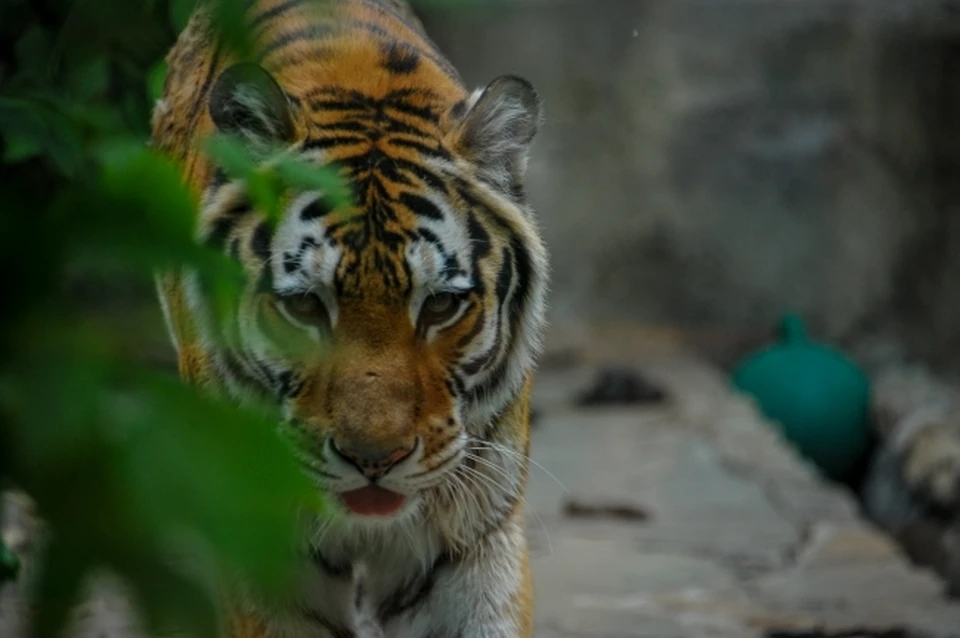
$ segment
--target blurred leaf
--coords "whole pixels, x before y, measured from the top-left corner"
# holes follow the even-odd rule
[[[5,163],[14,163],[41,153],[45,154],[64,175],[72,177],[79,172],[83,163],[83,148],[81,134],[65,113],[53,106],[55,100],[51,97],[37,96],[41,99],[0,98],[0,129],[6,139]]]
[[[147,77],[147,92],[150,100],[153,104],[163,98],[164,86],[167,74],[167,64],[165,60],[161,60],[155,65],[150,70]]]
[[[67,88],[75,100],[82,102],[87,101],[102,93],[106,89],[108,81],[108,65],[105,57],[97,57],[86,60],[72,68],[67,78]]]
[[[250,0],[213,0],[213,24],[220,37],[222,44],[239,60],[248,60],[253,58],[253,37],[248,23],[246,19],[246,10],[250,4]]]
[[[333,167],[319,167],[313,166],[293,157],[283,157],[277,162],[275,169],[280,176],[288,185],[305,190],[320,190],[333,208],[351,205],[351,196],[341,177]]]
[[[298,525],[301,517],[322,515],[322,497],[301,472],[290,447],[295,440],[272,406],[241,405],[182,384],[175,375],[148,368],[143,358],[144,310],[111,309],[123,290],[152,290],[154,273],[181,269],[196,274],[214,319],[235,311],[245,286],[241,265],[195,242],[198,199],[184,184],[179,167],[147,144],[150,113],[163,88],[167,65],[161,59],[188,18],[194,0],[48,0],[0,2],[0,34],[7,45],[0,61],[0,135],[4,141],[0,182],[0,272],[15,273],[4,286],[5,312],[0,313],[0,480],[18,484],[34,498],[52,536],[40,582],[36,635],[56,636],[88,575],[104,567],[125,579],[154,635],[176,628],[206,638],[218,630],[218,576],[238,576],[254,591],[280,596],[288,585],[300,551]],[[245,180],[255,204],[276,220],[287,189],[319,189],[337,198],[336,174],[287,159],[281,150],[253,153],[235,139],[212,141],[209,152],[233,177]],[[252,40],[243,16],[249,0],[213,0],[215,24],[235,58],[251,54]],[[23,238],[42,238],[42,260],[35,242]]]
[[[39,24],[34,24],[29,27],[18,39],[14,47],[18,64],[18,73],[33,79],[39,79],[45,77],[49,70],[50,56],[53,46],[53,37],[51,33]]]
[[[317,492],[296,464],[289,443],[279,436],[276,425],[282,420],[273,408],[242,409],[224,401],[200,396],[171,377],[147,373],[137,380],[152,391],[137,402],[137,410],[127,415],[130,425],[138,424],[130,438],[131,452],[127,457],[132,486],[143,498],[136,501],[146,510],[144,517],[183,523],[206,531],[210,551],[226,564],[232,556],[245,555],[247,559],[242,567],[245,577],[274,589],[282,586],[295,566],[297,539],[296,521],[304,507],[316,513],[323,510]],[[175,471],[167,465],[166,459],[176,457],[180,460]],[[273,521],[272,525],[256,524],[260,521]],[[181,424],[171,428],[175,418]]]
[[[224,169],[231,176],[237,178],[246,178],[257,169],[258,163],[249,149],[235,136],[224,134],[217,134],[210,137],[202,143],[202,147],[210,156],[213,161]]]
[[[37,598],[37,606],[33,615],[32,635],[36,638],[60,638],[72,608],[80,599],[83,578],[90,566],[84,558],[84,552],[75,547],[62,535],[54,535],[45,548],[44,565],[41,572]]]
[[[137,571],[141,576],[132,581],[135,599],[140,602],[147,630],[153,636],[163,636],[174,634],[181,635],[185,632],[194,638],[208,638],[221,635],[217,598],[214,593],[203,588],[195,580],[179,573],[166,564],[141,566]],[[148,572],[152,573],[152,577],[144,577]]]
[[[180,33],[187,25],[196,5],[197,0],[171,0],[169,6],[170,23],[175,33]]]

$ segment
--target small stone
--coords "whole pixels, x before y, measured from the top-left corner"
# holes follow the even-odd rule
[[[635,505],[627,503],[600,503],[596,502],[592,503],[571,499],[564,503],[564,515],[573,518],[582,518],[605,519],[640,522],[647,521],[650,517],[647,511]]]
[[[578,405],[585,406],[611,404],[661,403],[665,400],[666,396],[664,391],[641,375],[630,369],[606,367],[600,370],[592,386],[578,400]]]

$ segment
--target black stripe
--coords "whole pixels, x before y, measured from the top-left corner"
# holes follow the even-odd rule
[[[421,142],[403,138],[390,138],[389,143],[394,146],[409,148],[429,157],[434,157],[444,159],[449,159],[450,155],[445,149],[438,147],[430,146]]]
[[[425,575],[417,581],[404,583],[391,595],[382,602],[378,609],[378,618],[381,624],[387,624],[391,619],[408,612],[414,611],[425,602],[432,590],[442,570],[454,564],[454,557],[448,553],[444,552],[437,557]]]
[[[339,99],[314,99],[310,100],[309,105],[311,110],[318,111],[322,110],[331,111],[361,111],[366,112],[368,109],[366,105],[351,100],[347,101]]]
[[[311,221],[324,218],[333,211],[324,199],[320,198],[313,201],[301,211],[300,218],[304,221]],[[301,256],[305,249],[302,245],[301,247]]]
[[[271,255],[272,232],[268,224],[264,220],[257,225],[253,233],[251,239],[251,249],[256,256],[263,261],[269,262]]]
[[[430,60],[443,72],[449,77],[457,82],[461,81],[458,74],[449,61],[445,59],[432,42],[420,35],[415,42],[407,41],[403,43],[418,50],[422,56]],[[385,40],[393,42],[398,42],[397,34],[376,23],[363,20],[347,20],[346,25],[350,28],[359,29]]]
[[[502,253],[503,262],[496,281],[495,290],[497,309],[497,324],[494,342],[487,351],[461,366],[462,371],[470,375],[476,374],[493,363],[501,352],[505,328],[500,320],[501,309],[505,305],[513,279],[513,260],[509,249],[504,247]]]
[[[264,46],[260,53],[260,60],[261,62],[272,54],[285,47],[301,41],[313,41],[326,38],[335,34],[338,30],[334,25],[326,23],[320,23],[311,25],[307,27],[288,32],[281,35]]]
[[[391,99],[389,95],[384,106],[409,116],[415,117],[433,124],[439,123],[440,115],[436,112],[429,108],[416,106],[396,98]]]
[[[318,45],[292,52],[275,58],[270,64],[270,68],[274,73],[278,73],[290,67],[302,64],[306,62],[316,62],[329,60],[337,55],[336,49],[332,46],[328,44],[318,44]],[[292,101],[297,102],[293,96],[287,95]]]
[[[418,20],[412,10],[409,15],[403,15],[394,10],[393,8],[375,0],[360,0],[361,2],[376,9],[380,13],[385,13],[396,19],[416,33],[419,37],[420,43],[435,55],[428,56],[436,64],[452,79],[462,85],[462,81],[457,71],[443,55],[437,46],[427,35],[418,23],[411,23],[411,19]]]
[[[485,322],[485,309],[481,307],[476,317],[474,324],[468,332],[460,338],[457,344],[458,349],[462,349],[469,345],[473,340],[483,329]]]
[[[401,194],[397,201],[411,211],[414,215],[440,221],[444,220],[444,214],[437,206],[428,199],[412,193],[405,192]],[[439,244],[439,240],[434,236],[433,243]],[[426,230],[422,228],[421,233]]]
[[[529,301],[533,274],[532,260],[529,252],[519,236],[514,235],[511,241],[511,248],[514,254],[515,260],[517,286],[510,302],[510,319],[514,329],[521,319],[524,311]]]
[[[215,189],[220,187],[226,184],[230,180],[229,176],[224,168],[220,166],[217,166],[210,184]]]
[[[312,622],[319,625],[329,633],[332,638],[356,638],[356,636],[351,630],[336,624],[329,620],[318,611],[311,609],[303,608],[301,613],[305,616]]]
[[[422,165],[402,158],[391,158],[393,165],[398,169],[407,171],[433,189],[446,193],[447,189],[445,182],[438,176]]]
[[[476,215],[472,212],[469,212],[467,220],[467,227],[470,244],[472,248],[471,260],[472,276],[476,284],[478,294],[482,297],[485,291],[485,286],[482,279],[480,269],[480,261],[489,255],[491,250],[490,237],[489,233],[479,221]]]
[[[347,120],[323,125],[323,132],[342,132],[369,133],[371,126],[368,122],[357,120]]]
[[[408,17],[394,10],[392,6],[383,4],[382,0],[358,0],[362,3],[382,14],[391,16],[406,26],[420,33],[420,29],[408,21]]]
[[[292,371],[286,370],[277,375],[279,386],[279,393],[282,397],[287,398],[292,397],[299,393],[303,386],[303,381],[296,376]]]
[[[337,578],[337,579],[349,577],[352,573],[352,567],[350,564],[342,565],[335,564],[326,559],[317,547],[310,547],[310,558],[314,565],[321,571],[332,578]]]
[[[328,149],[336,146],[357,144],[362,143],[369,143],[368,139],[364,137],[352,136],[334,136],[330,137],[326,137],[307,139],[303,144],[303,150],[322,149]]]
[[[211,248],[222,251],[226,244],[227,239],[231,233],[243,218],[253,210],[248,200],[242,200],[235,203],[231,206],[220,213],[213,223],[210,230],[204,240],[204,244]]]
[[[301,265],[302,255],[299,253],[283,252],[282,266],[285,273],[289,275],[299,269]]]
[[[456,257],[446,251],[444,246],[437,235],[424,227],[417,230],[417,237],[429,243],[439,252],[444,264],[439,274],[447,279],[451,279],[464,274]]]
[[[279,4],[261,13],[254,17],[250,24],[250,29],[256,29],[265,22],[273,19],[307,2],[312,2],[315,0],[289,0]]]
[[[408,75],[414,73],[420,64],[420,57],[417,50],[408,44],[404,44],[397,42],[386,44],[382,48],[384,58],[381,65],[391,73],[399,75]]]
[[[513,271],[514,261],[510,249],[503,247],[501,254],[502,263],[500,271],[498,274],[495,289],[498,305],[504,304],[508,295],[513,278],[514,270]]]
[[[234,379],[242,385],[246,385],[254,387],[259,387],[259,383],[257,379],[247,372],[246,368],[243,363],[236,353],[231,350],[223,350],[221,359],[227,371]]]
[[[455,372],[450,372],[450,378],[454,386],[454,390],[453,395],[458,396],[464,394],[466,387],[464,382],[462,378]]]
[[[431,138],[431,133],[424,130],[413,125],[405,123],[384,114],[381,122],[378,122],[385,133],[390,134],[408,134],[416,137]]]

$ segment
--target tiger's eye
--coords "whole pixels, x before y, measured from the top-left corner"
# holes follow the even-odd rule
[[[291,318],[300,323],[308,325],[325,325],[327,321],[326,311],[322,301],[315,294],[307,294],[305,295],[292,295],[281,297],[280,302],[284,310]]]
[[[428,324],[434,324],[442,322],[448,319],[455,314],[459,307],[461,302],[461,297],[454,293],[448,292],[443,292],[428,296],[423,303],[420,313],[421,322]]]

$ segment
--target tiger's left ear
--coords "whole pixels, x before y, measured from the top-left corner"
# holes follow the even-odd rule
[[[482,177],[509,192],[514,193],[520,188],[525,174],[530,147],[541,122],[542,114],[541,100],[534,88],[527,80],[514,76],[501,76],[473,95],[465,106],[463,115],[454,113],[450,116],[459,120],[455,125],[453,147],[461,156],[476,165]]]
[[[258,65],[250,63],[239,63],[223,70],[209,93],[209,113],[219,131],[237,134],[256,145],[288,142],[293,140],[295,133],[293,113],[286,95],[270,73]]]

